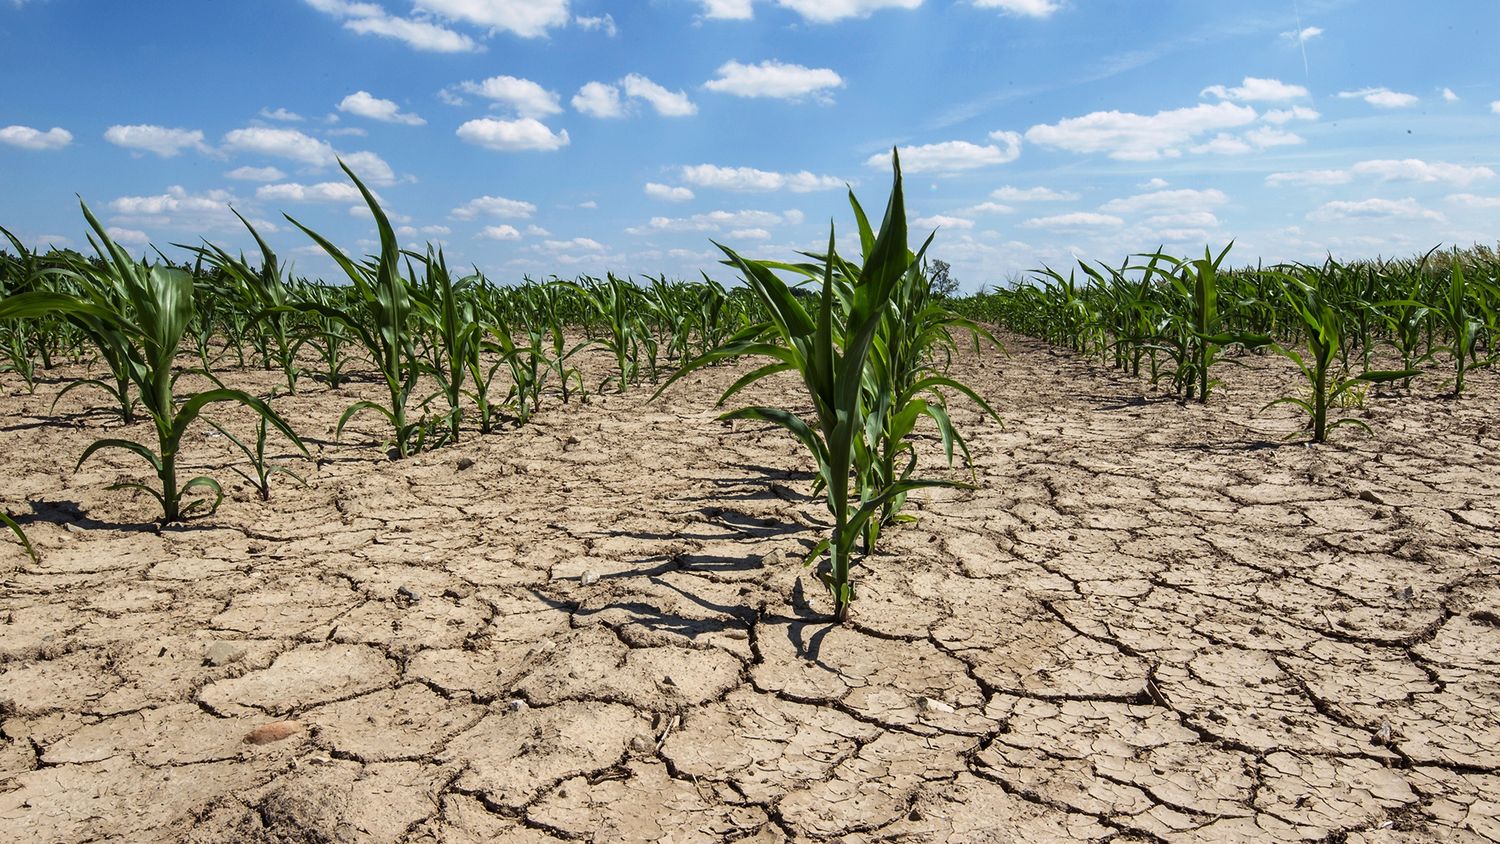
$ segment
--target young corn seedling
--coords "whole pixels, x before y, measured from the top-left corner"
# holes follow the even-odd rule
[[[179,397],[173,392],[178,377],[173,365],[194,310],[192,274],[181,269],[138,262],[111,240],[105,229],[84,204],[83,213],[98,239],[93,243],[102,260],[97,271],[121,297],[118,303],[105,299],[87,299],[63,293],[34,291],[0,300],[0,319],[32,317],[54,313],[76,316],[108,329],[120,342],[129,373],[157,435],[156,449],[130,440],[108,438],[95,441],[85,449],[76,466],[103,449],[120,449],[141,457],[156,472],[158,487],[132,481],[118,482],[109,488],[141,490],[156,499],[162,509],[162,525],[171,524],[201,507],[211,512],[223,501],[222,487],[211,477],[197,476],[179,485],[177,460],[184,434],[210,404],[228,402],[241,404],[272,424],[305,453],[307,449],[291,427],[263,400],[238,390],[219,388]],[[212,505],[197,497],[184,504],[184,497],[197,488],[214,494]]]
[[[22,547],[33,563],[40,564],[40,557],[20,526],[9,513],[0,510],[0,525],[4,525],[15,535]]]
[[[249,318],[245,322],[259,327],[255,334],[264,350],[263,356],[268,367],[273,359],[282,372],[290,394],[295,394],[299,371],[296,355],[301,343],[292,334],[289,321],[295,314],[288,312],[289,294],[275,254],[253,225],[235,210],[236,215],[252,235],[263,255],[260,268],[252,268],[241,254],[237,257],[207,241],[203,247],[189,247],[223,276],[237,295],[240,313]]]
[[[258,417],[255,440],[253,447],[219,424],[210,420],[208,424],[229,440],[241,453],[245,455],[251,466],[251,473],[234,466],[229,467],[250,485],[259,495],[262,501],[270,501],[270,479],[278,474],[285,475],[304,487],[308,485],[305,478],[286,466],[271,462],[267,459],[266,448],[268,429],[267,418]]]
[[[1464,392],[1466,375],[1473,369],[1489,366],[1495,359],[1493,354],[1480,358],[1479,336],[1484,323],[1471,307],[1475,299],[1483,299],[1484,285],[1474,284],[1472,289],[1466,284],[1463,262],[1455,257],[1449,267],[1449,280],[1438,300],[1430,305],[1431,310],[1448,334],[1449,345],[1432,348],[1432,352],[1446,351],[1451,357],[1454,370],[1452,398],[1460,398]]]
[[[686,363],[661,389],[688,373],[718,361],[745,356],[767,357],[772,361],[736,381],[720,398],[721,403],[751,384],[777,373],[797,372],[815,409],[809,420],[781,407],[750,406],[726,413],[720,418],[762,421],[785,428],[807,447],[817,466],[819,485],[834,522],[830,535],[817,544],[808,561],[827,555],[828,567],[818,575],[833,599],[835,621],[845,620],[856,594],[852,571],[854,551],[870,519],[879,518],[886,500],[923,487],[969,487],[957,482],[904,478],[872,496],[862,496],[857,484],[861,455],[868,455],[864,433],[879,422],[866,400],[864,385],[871,350],[904,275],[919,265],[926,246],[914,256],[907,246],[907,229],[899,162],[893,155],[895,171],[892,193],[878,235],[862,227],[863,265],[856,268],[839,261],[832,226],[821,275],[822,289],[813,314],[772,269],[791,269],[786,265],[746,259],[730,248],[716,243],[744,279],[768,314],[768,321],[739,332],[723,346]],[[837,290],[841,276],[850,281],[846,292]]]
[[[421,371],[409,323],[413,317],[410,283],[401,273],[401,255],[391,223],[372,193],[342,160],[339,165],[359,189],[375,219],[380,236],[381,252],[372,262],[355,263],[328,240],[287,215],[287,219],[322,247],[352,282],[354,291],[350,308],[341,308],[315,301],[300,301],[288,306],[339,323],[356,337],[371,355],[390,396],[386,405],[366,400],[354,402],[343,412],[336,426],[336,438],[354,415],[370,409],[387,418],[394,431],[393,444],[397,458],[405,458],[420,449],[431,426],[419,421],[414,423],[407,420],[407,404]]]
[[[1328,409],[1354,390],[1365,385],[1405,379],[1417,374],[1419,370],[1365,371],[1351,377],[1335,375],[1335,367],[1342,341],[1342,315],[1327,300],[1318,286],[1316,272],[1304,267],[1303,273],[1313,278],[1309,281],[1280,273],[1282,300],[1300,325],[1305,346],[1302,350],[1274,343],[1271,348],[1296,363],[1309,391],[1309,399],[1290,396],[1275,399],[1262,409],[1282,404],[1294,405],[1308,414],[1312,443],[1324,443],[1329,432],[1343,425],[1353,425],[1373,434],[1367,423],[1349,416],[1329,423]]]

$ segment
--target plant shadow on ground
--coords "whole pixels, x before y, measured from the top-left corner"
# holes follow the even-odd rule
[[[129,533],[162,533],[162,528],[158,522],[117,522],[93,518],[85,513],[81,505],[74,501],[57,501],[36,499],[29,501],[33,512],[12,514],[15,521],[24,528],[34,524],[51,524],[63,528],[70,524],[91,531],[99,530],[103,531],[114,530]],[[166,530],[175,533],[198,531],[209,531],[219,529],[223,525],[195,523],[192,519],[169,526]]]

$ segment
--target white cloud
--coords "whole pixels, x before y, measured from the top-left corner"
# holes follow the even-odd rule
[[[796,100],[811,96],[824,101],[832,101],[827,92],[845,85],[843,78],[830,68],[813,68],[770,60],[751,65],[732,60],[718,67],[717,77],[705,83],[704,89],[749,98],[760,97]]]
[[[394,184],[396,180],[395,173],[388,163],[375,153],[370,151],[361,151],[342,155],[344,163],[348,166],[367,184],[380,185]]]
[[[571,103],[575,110],[587,115],[600,118],[613,118],[625,116],[621,101],[619,91],[615,86],[596,81],[592,81],[583,85],[573,97]]]
[[[702,0],[703,12],[704,17],[711,19],[746,20],[751,19],[753,15],[752,0]]]
[[[621,79],[621,85],[626,95],[631,97],[645,100],[662,116],[676,117],[693,115],[697,112],[697,108],[682,91],[673,92],[639,74],[632,73]]]
[[[111,201],[108,206],[111,211],[125,222],[139,226],[172,227],[225,227],[239,224],[230,211],[230,205],[238,201],[230,191],[211,190],[201,194],[192,194],[180,186],[170,186],[164,194],[152,196],[122,196]],[[271,231],[258,221],[256,225],[264,231]]]
[[[1280,37],[1285,40],[1297,44],[1304,43],[1323,34],[1325,30],[1316,26],[1309,26],[1300,29],[1283,32]]]
[[[1349,169],[1356,175],[1375,175],[1385,181],[1442,182],[1459,186],[1466,186],[1475,181],[1493,178],[1495,174],[1493,170],[1484,166],[1467,166],[1443,162],[1428,162],[1417,159],[1397,160],[1369,160],[1356,163]]]
[[[1254,148],[1250,143],[1243,139],[1226,133],[1219,133],[1207,142],[1190,147],[1189,151],[1196,154],[1222,154],[1231,155],[1251,152]]]
[[[1111,200],[1100,206],[1101,212],[1139,214],[1154,211],[1180,213],[1187,210],[1199,210],[1222,205],[1228,202],[1228,196],[1218,189],[1175,189],[1155,191]]]
[[[754,228],[766,228],[786,224],[799,225],[803,219],[802,212],[794,210],[780,214],[773,212],[754,210],[729,211],[718,210],[682,218],[673,218],[661,216],[651,218],[646,226],[627,228],[626,232],[635,236],[665,232],[702,232]]]
[[[1396,92],[1384,87],[1378,87],[1349,91],[1338,92],[1337,96],[1342,99],[1361,99],[1371,105],[1383,108],[1394,108],[1407,107],[1419,103],[1419,98],[1415,95],[1407,93]]]
[[[607,13],[600,16],[578,16],[574,17],[574,23],[582,29],[589,31],[600,30],[609,37],[613,38],[619,33],[612,15]]]
[[[1258,149],[1280,146],[1297,145],[1306,142],[1300,135],[1282,130],[1269,127],[1261,127],[1247,132],[1244,136],[1245,140]]]
[[[701,164],[682,167],[682,178],[690,184],[705,188],[747,192],[767,192],[785,189],[797,193],[840,188],[846,185],[844,181],[832,176],[817,175],[805,170],[794,173],[782,173],[746,167],[725,167],[709,164]]]
[[[114,226],[107,226],[106,231],[110,238],[118,243],[142,245],[149,243],[150,238],[144,231]]]
[[[1140,187],[1152,190],[1158,190],[1166,187],[1170,184],[1168,181],[1159,177],[1154,177],[1138,186]]]
[[[138,125],[111,125],[104,133],[105,140],[114,145],[133,150],[153,153],[163,158],[172,158],[186,149],[207,150],[202,131],[142,124]]]
[[[996,8],[1008,14],[1025,17],[1046,18],[1060,9],[1062,5],[1056,0],[974,0],[974,6],[981,8]]]
[[[545,237],[550,236],[550,232],[545,228],[532,224],[526,226],[525,234],[532,236]]]
[[[251,153],[291,160],[314,166],[327,166],[335,163],[336,154],[332,146],[326,142],[312,137],[296,129],[264,127],[250,127],[230,131],[225,135],[224,146],[230,151]]]
[[[285,122],[302,122],[305,118],[301,115],[291,111],[283,107],[279,107],[273,110],[263,106],[259,111],[259,116],[263,118],[273,120]]]
[[[993,202],[984,202],[976,205],[961,209],[961,213],[977,214],[984,213],[1003,214],[1008,213],[1012,213],[1016,210],[1011,206]]]
[[[597,201],[589,200],[578,204],[578,208],[588,210],[594,210],[599,207]]]
[[[922,5],[922,0],[777,0],[779,5],[791,9],[810,21],[820,23],[826,23],[853,17],[866,17],[876,11],[887,8],[914,9]]]
[[[352,32],[396,39],[417,50],[433,52],[476,52],[483,48],[472,38],[429,21],[394,17],[388,14],[382,6],[371,2],[351,2],[347,0],[305,0],[309,5],[322,12],[344,20],[343,26]]]
[[[437,14],[450,20],[460,21],[496,30],[508,31],[525,38],[543,37],[550,29],[566,25],[570,19],[568,0],[416,0],[414,5],[417,9]]]
[[[1345,184],[1352,180],[1351,174],[1347,170],[1329,169],[1292,172],[1279,172],[1270,174],[1264,179],[1267,185],[1331,186]]]
[[[554,151],[569,144],[570,138],[566,129],[555,133],[545,125],[530,117],[516,120],[504,120],[484,118],[467,121],[455,132],[460,139],[472,144],[499,151],[539,150],[544,151]]]
[[[521,236],[520,232],[513,226],[506,224],[494,225],[484,227],[476,236],[481,238],[502,241],[508,241],[519,240]]]
[[[558,252],[573,249],[580,249],[593,253],[599,253],[607,251],[607,247],[595,240],[583,237],[576,237],[568,240],[547,240],[533,247],[539,251]]]
[[[286,178],[286,174],[278,168],[270,166],[264,167],[257,167],[243,166],[224,173],[225,178],[244,181],[265,182],[275,182]]]
[[[898,149],[904,173],[950,173],[1011,162],[1020,156],[1021,138],[1020,133],[997,131],[989,135],[997,144],[980,145],[965,141],[950,141]],[[866,164],[873,167],[891,168],[891,157],[889,153],[879,153],[868,158]]]
[[[1422,208],[1413,197],[1396,200],[1378,198],[1356,201],[1334,201],[1326,203],[1308,215],[1311,220],[1328,222],[1343,220],[1395,219],[1422,219],[1444,221],[1444,216],[1438,212]]]
[[[1044,229],[1071,229],[1110,228],[1122,226],[1124,222],[1120,217],[1090,212],[1072,212],[1063,214],[1028,219],[1020,224],[1023,228]]]
[[[560,113],[562,109],[559,96],[531,80],[504,75],[500,75],[485,79],[479,82],[467,81],[460,84],[459,88],[466,92],[512,108],[522,117],[538,118]]]
[[[376,97],[366,91],[360,90],[343,98],[337,106],[339,111],[379,121],[415,126],[425,125],[426,121],[417,115],[400,111],[398,104],[393,101]]]
[[[1500,100],[1490,102],[1490,108],[1491,112],[1496,114],[1500,114]],[[57,129],[52,131],[58,131]]]
[[[396,233],[401,236],[406,237],[415,236],[419,234],[431,237],[443,237],[451,234],[451,228],[441,225],[429,225],[420,227],[416,227],[409,225],[404,225],[396,228]]]
[[[364,128],[350,126],[346,127],[333,128],[325,130],[325,134],[331,137],[353,136],[354,137],[365,137],[368,133]]]
[[[1284,83],[1276,79],[1249,77],[1245,77],[1240,86],[1231,88],[1221,85],[1211,86],[1202,90],[1200,95],[1211,94],[1221,99],[1243,102],[1280,101],[1308,97],[1308,90],[1302,86]]]
[[[1042,124],[1031,127],[1024,135],[1028,141],[1045,146],[1083,153],[1105,152],[1112,158],[1123,160],[1154,160],[1164,157],[1175,157],[1181,154],[1179,147],[1210,131],[1241,126],[1252,122],[1258,117],[1253,107],[1227,102],[1220,102],[1158,112],[1151,116],[1117,111],[1094,112],[1080,117],[1063,119],[1055,124]]]
[[[1145,219],[1146,225],[1158,228],[1212,228],[1219,225],[1219,221],[1213,212],[1200,210],[1154,215]]]
[[[20,125],[11,125],[0,129],[0,143],[25,149],[36,150],[54,150],[64,148],[72,142],[74,136],[64,128],[54,127],[44,132],[28,126]]]
[[[1448,195],[1445,199],[1450,202],[1467,206],[1473,208],[1500,208],[1500,197],[1483,196],[1467,193]]]
[[[1301,106],[1293,106],[1292,108],[1267,111],[1262,117],[1267,122],[1278,125],[1284,124],[1293,120],[1317,120],[1321,115],[1316,110]]]
[[[761,228],[747,228],[743,229],[736,229],[729,232],[728,237],[733,240],[765,240],[771,238],[771,234],[768,230]]]
[[[993,198],[1005,201],[1018,202],[1051,201],[1072,201],[1078,199],[1078,194],[1070,192],[1061,192],[1045,187],[1019,188],[1007,185],[997,189],[990,194]]]
[[[946,228],[951,229],[971,229],[975,226],[973,221],[965,218],[955,216],[938,214],[930,216],[916,218],[912,222],[913,226],[922,229]]]
[[[678,186],[672,186],[651,182],[647,182],[644,188],[645,193],[651,197],[675,202],[692,200],[695,196],[690,189]]]
[[[454,218],[468,220],[483,216],[526,219],[532,216],[537,210],[533,203],[501,197],[485,195],[474,199],[454,209],[451,214]]]
[[[1441,89],[1441,95],[1445,102],[1455,102],[1460,100],[1460,97],[1450,88],[1445,87]]]
[[[269,202],[348,202],[363,203],[363,197],[355,186],[349,182],[324,182],[308,185],[297,183],[290,183],[261,186],[256,193],[257,199]]]

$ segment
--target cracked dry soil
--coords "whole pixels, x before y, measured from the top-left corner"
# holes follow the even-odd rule
[[[883,551],[862,568],[855,619],[841,628],[823,624],[824,593],[796,562],[824,525],[799,446],[778,429],[717,421],[712,398],[743,369],[706,370],[648,403],[645,390],[547,410],[531,425],[393,463],[374,449],[373,416],[342,446],[330,442],[337,413],[371,384],[330,393],[316,383],[275,403],[325,458],[304,490],[281,483],[265,505],[238,487],[218,513],[157,535],[148,500],[104,488],[138,469],[129,456],[104,455],[73,474],[75,456],[105,427],[77,391],[48,413],[59,383],[3,399],[3,504],[21,514],[44,558],[34,565],[8,540],[0,550],[0,840],[23,842],[1050,841],[1181,842],[1198,841],[1463,842],[1500,841],[1500,433],[1490,422],[1500,391],[1488,373],[1457,403],[1425,395],[1372,401],[1376,439],[1346,434],[1325,448],[1280,444],[1297,420],[1258,408],[1290,380],[1284,365],[1251,356],[1208,409],[1142,397],[1142,383],[1014,336],[1009,357],[965,358],[959,366],[1008,419],[1003,429],[963,407],[981,489],[918,496],[918,523],[890,531]],[[185,459],[228,480],[224,442],[197,432]],[[269,389],[267,373],[235,371],[232,384]],[[795,387],[786,379],[758,387],[761,400]]]

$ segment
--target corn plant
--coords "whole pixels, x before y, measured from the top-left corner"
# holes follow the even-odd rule
[[[1186,401],[1207,402],[1211,389],[1220,382],[1210,374],[1224,347],[1237,344],[1252,348],[1267,345],[1271,338],[1230,329],[1221,315],[1219,307],[1219,273],[1223,260],[1232,247],[1232,242],[1216,256],[1206,248],[1202,259],[1188,260],[1157,253],[1145,256],[1152,262],[1141,268],[1144,272],[1164,275],[1182,306],[1173,310],[1172,319],[1175,330],[1170,332],[1168,342],[1175,350],[1174,382]],[[1159,268],[1156,262],[1162,262],[1167,269]]]
[[[223,501],[223,489],[212,477],[196,476],[179,485],[177,460],[184,434],[210,404],[226,402],[240,403],[274,426],[306,453],[305,446],[288,424],[263,400],[238,390],[218,388],[178,397],[174,391],[178,376],[173,364],[193,314],[193,278],[187,270],[136,261],[110,239],[104,228],[84,204],[83,213],[98,240],[90,239],[103,260],[92,280],[108,285],[112,295],[98,295],[88,298],[50,291],[25,292],[0,301],[0,318],[27,318],[54,313],[73,315],[107,329],[118,340],[132,381],[157,435],[156,448],[120,438],[103,438],[87,446],[74,469],[105,448],[124,450],[143,458],[157,475],[157,488],[135,481],[118,482],[109,488],[145,491],[161,504],[163,526],[206,506],[210,513]],[[184,497],[198,488],[214,494],[212,505],[197,497],[184,504]]]
[[[815,411],[810,420],[782,407],[751,406],[728,412],[720,418],[762,421],[785,428],[809,449],[817,466],[819,486],[834,522],[831,533],[814,547],[808,561],[827,555],[828,567],[818,575],[832,596],[835,620],[845,621],[856,591],[851,573],[855,548],[871,520],[879,518],[886,501],[922,487],[969,487],[957,482],[902,477],[874,494],[863,494],[858,483],[870,454],[865,432],[882,423],[876,410],[868,405],[865,384],[872,349],[904,277],[920,264],[926,245],[915,255],[907,248],[907,230],[900,169],[897,157],[892,193],[878,234],[861,225],[862,265],[856,267],[839,259],[832,227],[827,252],[821,256],[821,293],[811,314],[789,285],[776,275],[775,269],[805,270],[771,262],[748,260],[729,247],[715,244],[727,256],[727,263],[737,269],[767,313],[767,321],[742,330],[722,346],[686,363],[661,389],[687,373],[715,362],[744,356],[765,357],[772,361],[741,377],[720,396],[720,403],[752,384],[777,373],[794,372],[800,376]],[[850,193],[857,217],[863,215]],[[847,278],[847,290],[838,289]]]
[[[1305,346],[1301,349],[1274,343],[1271,348],[1295,363],[1309,391],[1308,398],[1289,396],[1278,398],[1267,404],[1263,409],[1282,404],[1291,404],[1307,413],[1312,443],[1324,443],[1329,432],[1343,425],[1352,425],[1372,433],[1367,423],[1359,419],[1348,417],[1328,422],[1328,408],[1358,386],[1406,379],[1418,374],[1419,370],[1366,370],[1353,375],[1335,369],[1344,337],[1344,315],[1329,302],[1319,285],[1315,272],[1303,268],[1310,281],[1283,274],[1281,290],[1284,303],[1300,324]]]
[[[268,461],[266,451],[268,430],[267,419],[263,417],[258,417],[254,445],[250,445],[216,422],[209,421],[208,424],[229,440],[247,458],[251,468],[250,473],[234,465],[230,468],[250,485],[259,495],[262,501],[270,501],[270,479],[279,474],[285,475],[304,487],[308,485],[305,478],[288,467]]]
[[[302,300],[287,306],[291,309],[314,313],[343,326],[361,343],[373,359],[390,397],[387,405],[365,400],[353,402],[343,413],[336,426],[336,438],[354,415],[370,409],[387,418],[394,431],[393,444],[397,458],[404,458],[421,449],[429,428],[423,421],[408,422],[407,404],[422,369],[416,350],[410,324],[413,308],[410,283],[401,272],[401,255],[393,229],[374,195],[342,160],[339,165],[359,189],[375,219],[382,249],[372,261],[356,263],[328,240],[288,215],[287,219],[323,248],[350,280],[354,291],[349,308],[342,308],[318,301]]]
[[[236,211],[236,215],[250,233],[261,251],[262,259],[259,268],[252,268],[243,255],[235,256],[207,241],[203,247],[189,247],[221,274],[233,291],[233,299],[238,299],[239,312],[246,322],[261,327],[255,334],[265,348],[262,354],[265,365],[270,366],[273,360],[283,373],[289,394],[295,394],[300,371],[296,362],[296,355],[301,344],[293,335],[288,321],[294,315],[288,311],[289,294],[276,255],[250,222]],[[241,345],[231,337],[231,344],[237,348]],[[242,330],[233,333],[243,334]]]
[[[1452,397],[1458,398],[1464,393],[1466,375],[1472,370],[1488,366],[1494,362],[1494,355],[1480,358],[1478,341],[1484,323],[1473,307],[1475,297],[1482,299],[1484,287],[1477,285],[1472,291],[1466,283],[1462,261],[1453,261],[1449,269],[1449,280],[1438,299],[1428,306],[1448,334],[1449,342],[1446,346],[1432,348],[1432,352],[1445,351],[1451,356],[1454,372]]]
[[[4,525],[14,534],[33,563],[40,563],[39,555],[20,526],[9,513],[0,510],[0,525]]]

